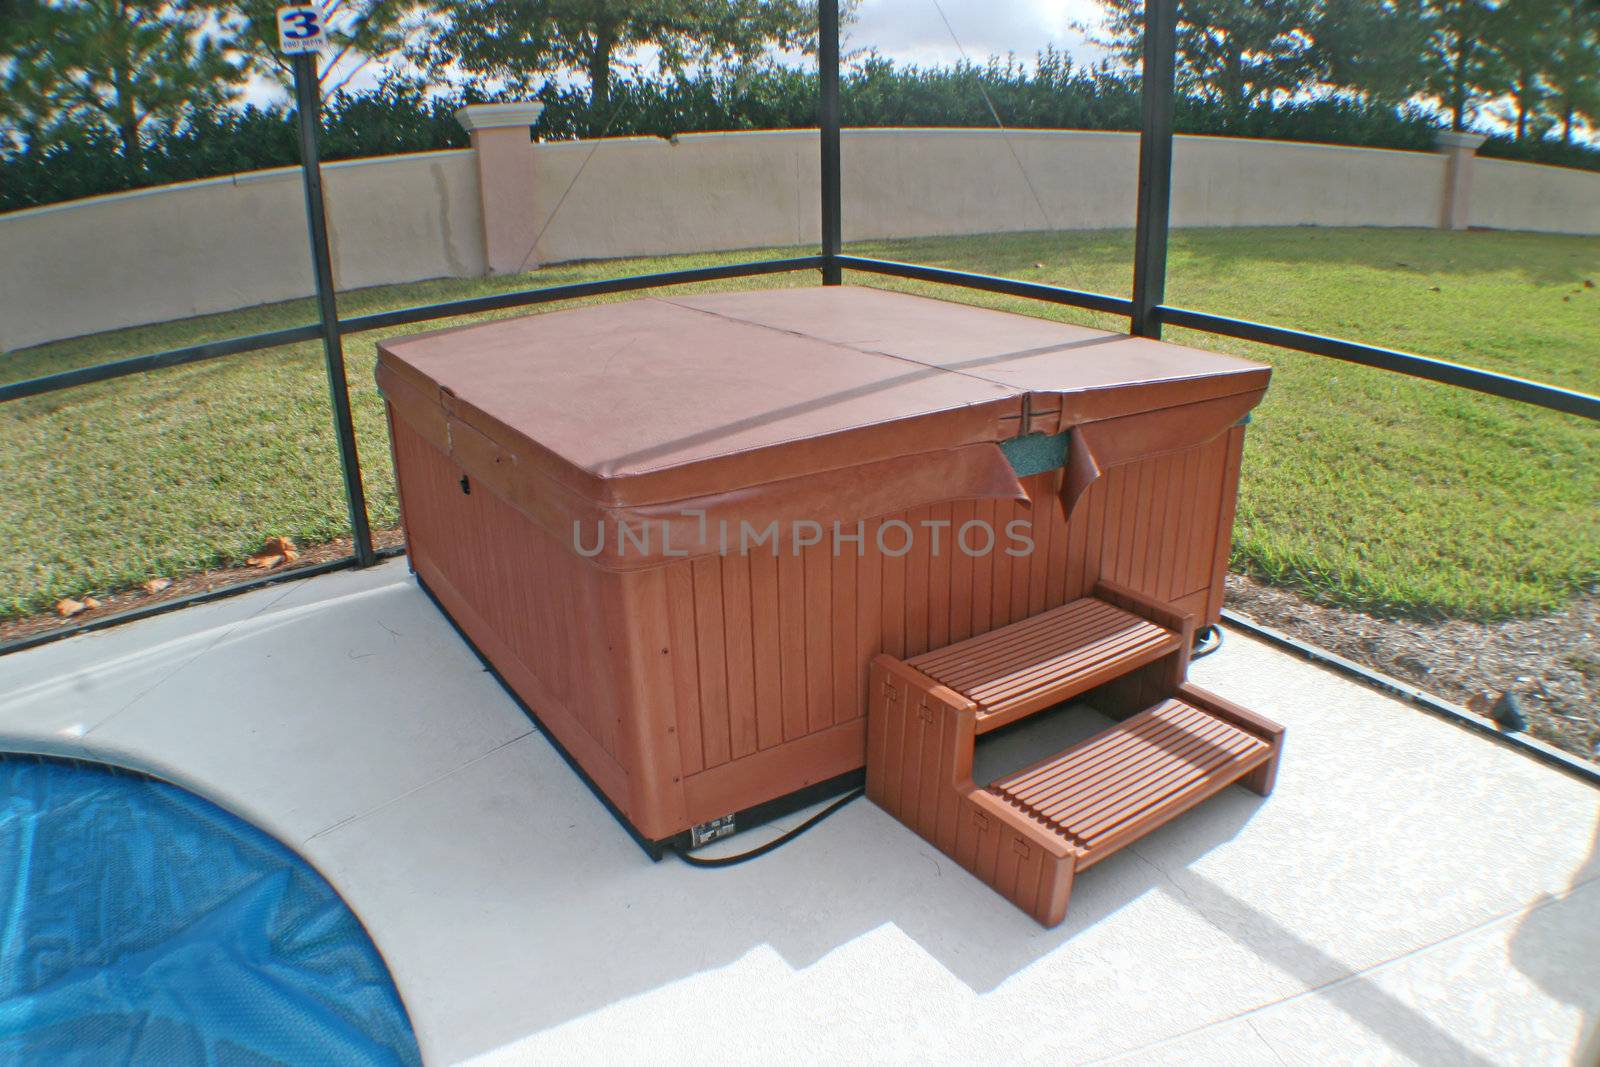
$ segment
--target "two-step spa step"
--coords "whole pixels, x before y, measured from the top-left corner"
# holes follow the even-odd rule
[[[1263,795],[1271,790],[1283,728],[1184,681],[1193,620],[1125,589],[1102,582],[1095,596],[904,662],[880,655],[873,663],[870,685],[867,785],[869,797],[1047,926],[1063,919],[1074,874],[1236,781]],[[1131,680],[1134,692],[1159,691],[1162,695],[1143,710],[1057,755],[980,788],[971,773],[977,735],[1119,680]]]

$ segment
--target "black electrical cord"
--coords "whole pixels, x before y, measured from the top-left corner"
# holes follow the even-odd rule
[[[1191,662],[1216,652],[1223,644],[1223,632],[1218,625],[1209,625],[1198,633],[1196,643],[1191,653]]]
[[[674,849],[679,858],[686,863],[697,867],[712,868],[733,866],[753,859],[772,851],[802,834],[864,794],[864,789],[856,788],[797,827],[749,851],[729,856],[710,858],[697,857],[686,851]]]

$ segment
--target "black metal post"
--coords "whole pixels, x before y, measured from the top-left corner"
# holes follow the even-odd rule
[[[841,285],[842,271],[837,259],[842,249],[840,134],[840,33],[838,0],[819,0],[819,120],[821,159],[821,245],[823,261],[821,270],[823,285]]]
[[[293,62],[302,165],[310,244],[331,401],[357,565],[366,567],[376,561],[369,524],[351,411],[329,247],[319,160],[320,90],[315,52],[295,54]]]
[[[1154,310],[1164,302],[1170,205],[1175,81],[1177,0],[1146,0],[1141,91],[1142,113],[1133,281],[1133,311],[1129,330],[1135,335],[1159,338],[1162,330]]]

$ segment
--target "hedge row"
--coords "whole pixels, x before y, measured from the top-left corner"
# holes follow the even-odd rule
[[[1060,55],[1046,52],[1035,70],[1012,64],[899,70],[887,62],[872,60],[847,75],[842,94],[843,121],[849,126],[994,126],[991,104],[1009,127],[1134,131],[1140,123],[1138,80],[1074,67]],[[253,107],[196,113],[181,129],[150,136],[141,168],[130,169],[109,132],[79,131],[66,140],[34,153],[0,150],[0,211],[141,187],[293,164],[298,160],[294,113]],[[592,115],[584,91],[548,85],[539,95],[545,107],[534,134],[545,139],[726,130],[801,128],[815,123],[815,74],[778,67],[749,74],[626,80],[613,86],[611,114]],[[1200,99],[1180,98],[1175,112],[1178,131],[1408,149],[1430,148],[1436,123],[1424,114],[1333,98],[1259,106],[1234,121]],[[336,94],[325,104],[322,151],[331,160],[465,146],[467,139],[452,112],[463,103],[486,99],[470,90],[449,96],[434,95],[415,82],[395,79],[367,92]],[[1600,170],[1600,148],[1547,140],[1519,142],[1495,135],[1482,154]]]

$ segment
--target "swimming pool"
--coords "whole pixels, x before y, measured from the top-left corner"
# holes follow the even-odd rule
[[[421,1061],[409,1021],[387,968],[360,923],[321,876],[289,848],[216,806],[170,784],[96,765],[0,755],[0,1062],[307,1063],[414,1064]]]

